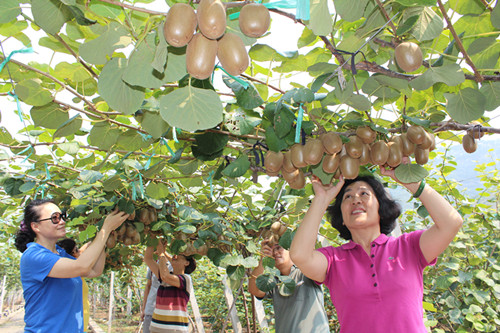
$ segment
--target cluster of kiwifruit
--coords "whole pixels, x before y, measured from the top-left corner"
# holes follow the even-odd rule
[[[485,132],[483,132],[480,125],[477,125],[466,131],[468,133],[464,135],[462,139],[462,145],[464,149],[467,153],[472,153],[476,151],[477,149],[477,141],[475,140],[478,140],[484,136]]]
[[[279,244],[280,237],[286,232],[287,228],[285,225],[278,221],[277,221],[272,224],[270,229],[264,234],[264,238],[267,244],[272,247],[273,245],[278,244]]]
[[[418,69],[422,65],[422,61],[423,57],[422,52],[418,45],[412,42],[404,42],[400,44],[395,48],[395,59],[397,64],[400,68],[406,72],[412,72]]]
[[[305,177],[302,168],[318,165],[321,161],[323,171],[328,174],[333,174],[338,179],[342,174],[345,179],[353,179],[357,177],[360,166],[368,164],[395,167],[401,164],[403,157],[414,156],[416,162],[421,165],[427,164],[429,156],[429,151],[435,149],[435,139],[433,134],[425,131],[423,127],[415,125],[410,127],[407,132],[400,135],[395,135],[387,142],[383,140],[376,140],[377,133],[368,126],[357,127],[355,134],[348,137],[348,142],[344,143],[340,135],[334,132],[328,132],[321,134],[319,138],[308,139],[304,145],[299,143],[295,144],[286,153],[280,152],[268,151],[264,161],[265,172],[270,176],[278,176],[280,172],[283,177],[293,189],[303,188],[305,184]]]
[[[130,245],[135,245],[141,243],[141,236],[139,232],[132,223],[125,222],[117,229],[111,233],[105,245],[109,248],[114,248],[117,244]],[[136,217],[139,223],[140,222],[144,224],[144,233],[146,234],[150,232],[149,225],[157,221],[157,211],[151,207],[141,208],[137,215],[135,211],[128,217],[129,221],[136,221]]]
[[[222,66],[230,75],[237,76],[244,72],[249,64],[249,58],[244,43],[238,35],[226,31],[226,12],[225,5],[219,0],[201,0],[196,11],[189,5],[184,3],[175,3],[167,13],[164,28],[164,35],[167,42],[174,47],[182,47],[187,45],[186,54],[186,67],[189,74],[198,79],[205,79],[209,77],[214,69],[217,56]],[[269,10],[263,5],[255,3],[248,3],[240,10],[239,23],[241,31],[249,37],[260,37],[268,30],[270,22]],[[198,26],[199,32],[195,32]]]

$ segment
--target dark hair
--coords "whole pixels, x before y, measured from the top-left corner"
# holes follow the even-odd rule
[[[73,239],[69,238],[65,238],[65,239],[58,241],[56,244],[63,248],[66,252],[67,254],[72,255],[74,255],[71,253],[73,253],[76,247],[76,243]]]
[[[191,274],[196,268],[196,262],[193,256],[188,256],[190,257],[185,257],[186,259],[189,263],[188,267],[187,265],[184,272],[187,274]]]
[[[36,221],[40,219],[40,208],[38,207],[50,203],[54,203],[54,201],[50,199],[34,199],[25,207],[24,212],[24,218],[20,225],[20,229],[16,232],[15,239],[15,246],[20,252],[24,252],[27,248],[27,244],[35,240],[36,235],[31,226],[31,223]]]
[[[381,182],[377,180],[374,176],[364,175],[356,178],[346,180],[345,183],[338,194],[333,205],[329,206],[327,210],[330,217],[330,223],[335,229],[339,231],[341,237],[347,240],[352,240],[352,235],[348,228],[343,223],[343,219],[341,210],[341,206],[345,190],[350,185],[356,182],[362,181],[367,183],[373,190],[379,204],[379,208],[378,212],[380,219],[380,232],[387,235],[395,228],[397,219],[401,213],[401,207],[396,201],[391,199],[385,189]]]

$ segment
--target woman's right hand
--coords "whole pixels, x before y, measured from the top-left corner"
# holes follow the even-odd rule
[[[312,180],[311,180],[313,188],[315,193],[315,197],[318,198],[325,199],[329,203],[335,200],[336,197],[340,191],[345,182],[342,175],[339,180],[336,184],[332,184],[324,185],[320,179],[316,175],[312,175]]]
[[[116,229],[122,225],[125,220],[130,216],[126,213],[118,210],[119,209],[115,209],[106,217],[103,226],[106,230],[110,232]]]

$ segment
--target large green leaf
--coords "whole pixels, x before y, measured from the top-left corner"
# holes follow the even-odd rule
[[[223,82],[235,93],[237,100],[239,106],[245,109],[251,110],[258,107],[264,103],[263,99],[261,97],[255,87],[251,84],[247,83],[247,86],[243,86],[240,82],[228,76],[224,75],[223,78]]]
[[[99,180],[104,176],[102,173],[96,171],[90,170],[85,170],[80,173],[79,177],[84,183],[93,184]]]
[[[308,28],[312,30],[315,35],[322,36],[328,36],[332,32],[333,24],[332,18],[329,12],[328,4],[328,0],[310,0],[310,20],[308,26]]]
[[[416,6],[432,6],[436,4],[437,0],[396,0],[396,2],[401,4],[402,5],[407,7]]]
[[[166,123],[158,112],[143,111],[143,115],[141,121],[141,127],[150,134],[153,138],[157,139],[164,135],[165,132],[171,127]]]
[[[194,131],[212,128],[219,124],[222,120],[223,109],[221,101],[217,93],[212,90],[202,89],[190,86],[177,89],[169,94],[162,96],[160,100],[160,113],[164,120],[169,124],[187,131]]]
[[[89,143],[98,147],[104,150],[109,150],[116,142],[121,132],[118,128],[111,127],[109,123],[102,121],[104,122],[99,122],[95,124],[92,128],[88,137]]]
[[[29,79],[21,82],[16,85],[15,90],[16,93],[21,100],[27,104],[35,106],[42,106],[47,104],[52,101],[52,96],[51,92],[43,87],[41,79]]]
[[[0,3],[0,24],[7,23],[13,20],[20,14],[21,14],[21,8],[20,8],[18,0],[2,0]]]
[[[122,80],[121,78],[126,68],[126,59],[120,58],[113,58],[103,67],[98,84],[98,89],[99,93],[112,109],[116,110],[125,114],[133,114],[140,108],[145,96],[143,88],[131,86]]]
[[[122,7],[121,7],[117,5],[113,5],[108,3],[96,2],[91,2],[89,7],[92,11],[98,15],[106,17],[112,19],[116,19],[122,12]]]
[[[458,13],[462,15],[476,15],[480,14],[484,12],[486,8],[485,7],[481,2],[482,1],[460,0],[449,0],[448,3],[449,7],[451,8]]]
[[[165,69],[166,62],[168,54],[168,44],[164,37],[163,30],[164,24],[161,24],[158,28],[156,34],[158,38],[158,43],[154,52],[154,57],[151,66],[158,72],[163,73]]]
[[[445,93],[444,96],[447,100],[447,111],[451,118],[463,124],[465,124],[471,121],[479,118],[484,114],[486,103],[486,98],[480,91],[468,87],[458,91],[456,94]]]
[[[443,21],[441,17],[434,12],[431,8],[427,7],[413,8],[405,12],[405,16],[412,17],[410,16],[419,15],[419,17],[412,30],[412,35],[419,41],[424,41],[433,39],[438,37],[441,33],[443,29]]]
[[[168,47],[168,54],[166,67],[165,72],[165,77],[164,82],[171,82],[178,81],[187,75],[186,64],[186,59],[185,48],[180,48]]]
[[[500,44],[497,39],[497,37],[486,37],[482,38],[479,38],[470,44],[467,51],[476,67],[482,69],[493,69],[497,63],[500,55]]]
[[[72,64],[65,62],[61,62],[56,65],[55,70],[56,76],[62,80],[68,79],[74,82],[83,82],[87,80],[92,78],[91,74],[80,63],[76,63]]]
[[[155,199],[165,199],[171,194],[169,190],[168,186],[162,183],[157,183],[151,182],[146,188],[145,190],[147,195]]]
[[[277,152],[285,149],[289,146],[288,145],[284,139],[280,139],[276,134],[275,129],[271,126],[270,126],[266,128],[266,134],[265,132],[266,139],[266,143],[270,150]]]
[[[428,176],[428,171],[423,167],[417,164],[401,164],[395,168],[395,175],[400,182],[405,183],[411,183],[418,182]]]
[[[275,278],[275,276],[268,273],[264,273],[257,277],[256,281],[256,285],[258,289],[264,292],[267,292],[272,290],[277,284]]]
[[[31,108],[30,112],[32,119],[36,126],[39,126],[51,129],[56,129],[65,122],[69,119],[69,115],[67,111],[62,109],[59,104],[53,103],[49,103],[42,106],[35,106]]]
[[[497,1],[495,6],[492,12],[491,13],[491,22],[492,24],[495,28],[500,30],[500,1]]]
[[[80,147],[79,143],[77,142],[65,142],[57,145],[57,147],[66,153],[70,155],[74,155],[79,151]]]
[[[484,82],[483,82],[481,87],[479,90],[486,98],[485,110],[489,111],[493,111],[494,110],[498,107],[500,106],[500,82],[486,81]]]
[[[72,18],[71,12],[69,11],[68,7],[58,0],[31,0],[31,9],[35,23],[39,26],[45,31],[50,34],[54,34],[58,33],[65,22]]]
[[[112,56],[114,51],[119,48],[123,48],[127,46],[131,43],[132,39],[125,27],[115,22],[110,22],[112,23],[100,28],[104,29],[100,36],[92,40],[86,42],[80,46],[79,51],[80,56],[86,61],[96,65],[101,64],[106,64],[108,57]]]
[[[439,67],[433,67],[429,68],[426,72],[410,82],[410,86],[417,90],[425,90],[429,88],[436,83],[441,82],[449,86],[455,86],[465,81],[465,76],[462,70],[459,65],[455,64],[452,64]]]
[[[369,0],[362,0],[356,1],[356,5],[353,5],[352,0],[337,0],[333,2],[335,7],[335,12],[343,19],[350,22],[354,22],[362,17],[366,6]]]
[[[162,86],[165,75],[163,69],[159,71],[153,68],[152,63],[155,57],[156,46],[155,43],[155,33],[151,33],[144,39],[131,55],[129,59],[128,64],[124,71],[122,78],[125,82],[132,86],[140,86],[140,87],[156,89]]]
[[[79,131],[82,125],[82,119],[80,115],[81,114],[77,114],[59,126],[53,135],[54,138],[60,137],[64,137],[72,135]]]
[[[222,172],[223,175],[233,178],[239,177],[244,175],[249,168],[250,166],[250,162],[247,156],[246,155],[242,155],[235,160],[230,163]]]

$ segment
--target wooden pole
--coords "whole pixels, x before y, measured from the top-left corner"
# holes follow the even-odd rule
[[[189,289],[191,307],[195,319],[197,332],[201,333],[205,333],[203,323],[195,295],[193,286],[194,285],[190,284],[190,291]]]
[[[127,288],[127,305],[126,310],[127,316],[130,316],[132,311],[132,290],[129,285]]]
[[[232,323],[233,328],[233,332],[237,333],[241,333],[242,331],[242,326],[238,317],[236,307],[235,308],[236,299],[235,299],[231,289],[227,281],[227,275],[224,275],[223,279],[224,289],[224,293],[229,312],[228,316],[230,316]]]
[[[108,333],[111,333],[112,323],[113,317],[114,297],[114,282],[115,272],[113,271],[112,270],[111,274],[109,302],[108,321]]]
[[[6,288],[6,275],[4,275],[2,284],[0,300],[0,317],[2,317],[3,311],[3,307],[4,299]]]

